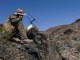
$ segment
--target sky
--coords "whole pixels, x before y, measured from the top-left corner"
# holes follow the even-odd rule
[[[33,16],[37,21],[36,23],[34,20],[34,24],[39,28],[39,30],[43,31],[49,29],[47,28],[55,27],[60,25],[64,25],[69,24],[75,21],[75,20],[80,18],[80,0],[0,0],[0,15],[1,13],[0,18],[0,23],[5,24],[6,20],[8,17],[8,16],[12,14],[19,8],[23,9],[25,12],[26,14],[27,12],[27,16],[24,16],[23,19],[23,23],[25,27],[26,28],[29,24],[30,23],[27,17],[28,16],[32,21],[33,17],[32,19]]]

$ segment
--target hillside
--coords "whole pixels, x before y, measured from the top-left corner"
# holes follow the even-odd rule
[[[50,54],[49,59],[50,60],[80,60],[80,19],[77,20],[71,24],[67,25],[59,26],[51,28],[45,31],[47,33],[45,33],[48,37],[49,51],[49,56]]]
[[[41,33],[43,33],[47,36],[47,40],[48,48],[47,46],[48,51],[45,50],[45,55],[44,52],[38,51],[38,47],[36,47],[35,43],[25,44],[23,44],[17,43],[11,40],[7,40],[4,38],[0,39],[0,60],[80,60],[80,19],[79,19],[74,22],[68,25],[64,25],[50,28],[47,30]]]

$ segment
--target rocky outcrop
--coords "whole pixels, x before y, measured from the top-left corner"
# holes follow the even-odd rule
[[[12,40],[8,40],[5,38],[1,38],[0,41],[0,60],[80,60],[80,19],[77,19],[79,20],[75,20],[77,21],[73,23],[72,24],[59,26],[51,28],[43,32],[40,32],[45,34],[38,36],[38,35],[33,39],[35,42],[33,42],[29,44],[23,44],[16,42],[15,42]],[[47,36],[47,40],[48,41],[44,42],[48,44],[41,44],[41,41],[45,41],[46,40],[45,35]],[[37,44],[36,42],[38,40],[40,44]]]
[[[33,42],[29,43],[22,43],[18,38],[14,38],[16,39],[15,41],[12,37],[11,39],[12,35],[11,37],[12,34],[2,34],[2,32],[0,32],[0,60],[46,60],[46,57],[48,52],[47,47],[47,43],[44,41],[47,41],[46,36],[44,34],[40,33],[36,34],[34,38],[33,37]],[[27,41],[28,40],[29,42],[29,39],[25,40]]]
[[[0,39],[0,60],[41,60],[45,58],[44,56],[46,56],[42,53],[45,52],[43,50],[39,51],[36,45],[37,44],[32,43],[28,44],[23,44],[16,42],[15,42],[11,40],[7,40],[3,38],[4,39]]]

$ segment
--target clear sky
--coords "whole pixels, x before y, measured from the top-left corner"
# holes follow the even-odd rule
[[[4,24],[8,16],[16,11],[17,8],[21,8],[29,15],[30,14],[37,20],[39,24],[38,25],[35,21],[34,24],[41,30],[47,30],[48,28],[57,26],[62,25],[69,24],[75,21],[75,20],[80,18],[80,0],[0,0],[0,23],[3,23]],[[27,27],[29,24],[29,22],[26,16],[24,16],[23,21],[24,26]],[[32,19],[31,17],[30,19]]]

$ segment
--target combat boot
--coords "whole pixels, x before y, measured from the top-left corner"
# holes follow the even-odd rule
[[[33,40],[27,39],[23,39],[25,40],[21,40],[21,43],[27,43],[28,44],[33,42]]]

